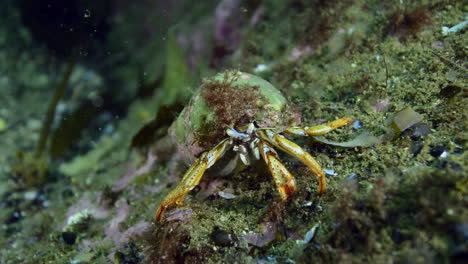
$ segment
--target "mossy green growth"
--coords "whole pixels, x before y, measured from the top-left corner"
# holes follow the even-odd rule
[[[256,102],[258,106],[270,107],[280,112],[286,105],[287,101],[280,91],[269,82],[255,75],[243,72],[237,71],[227,71],[227,72],[216,74],[212,80],[221,82],[226,79],[226,74],[228,79],[232,79],[231,86],[235,89],[245,89],[251,87],[258,87],[259,99],[263,101]]]
[[[225,130],[231,126],[242,132],[248,123],[255,121],[261,127],[282,127],[295,124],[295,116],[282,93],[266,80],[254,75],[233,70],[220,73],[211,78],[205,79],[200,87],[169,130],[180,150],[186,153],[190,156],[198,154],[204,150],[211,148],[225,136]]]
[[[242,65],[244,71],[251,71],[259,63],[270,65],[269,80],[302,109],[303,124],[311,125],[320,119],[329,120],[347,116],[362,123],[363,128],[376,135],[384,134],[388,126],[384,121],[408,106],[423,117],[423,122],[430,130],[427,136],[415,136],[411,126],[397,137],[372,147],[349,149],[333,147],[296,138],[324,168],[334,170],[335,175],[327,177],[327,192],[320,197],[315,194],[316,183],[307,169],[291,162],[280,151],[279,156],[297,180],[298,191],[272,217],[270,204],[280,199],[269,174],[262,175],[250,167],[242,172],[214,180],[207,175],[199,188],[194,189],[182,210],[192,210],[192,217],[183,221],[176,220],[153,224],[157,232],[151,233],[151,243],[133,236],[147,263],[158,263],[163,255],[166,262],[184,259],[189,263],[231,263],[235,261],[246,263],[292,263],[292,259],[297,263],[456,263],[466,257],[467,182],[466,178],[466,111],[461,111],[467,102],[464,86],[464,71],[454,65],[462,63],[467,38],[464,30],[441,37],[441,26],[454,26],[464,19],[464,5],[456,2],[442,5],[440,1],[431,1],[427,7],[433,24],[425,26],[417,35],[403,38],[385,33],[391,13],[420,6],[420,2],[384,5],[377,1],[354,3],[351,12],[336,7],[335,2],[317,7],[314,2],[299,0],[260,4],[263,11],[260,22],[247,30],[245,49],[234,53],[243,57],[222,66],[233,67]],[[117,128],[111,152],[102,152],[103,144],[93,145],[93,150],[106,154],[82,163],[91,170],[75,170],[81,178],[72,186],[68,177],[62,177],[45,192],[50,207],[40,207],[23,200],[22,212],[28,217],[11,224],[6,221],[22,199],[18,199],[4,210],[2,220],[4,224],[2,258],[6,263],[36,261],[55,263],[88,261],[105,264],[110,254],[125,251],[109,242],[93,247],[88,258],[81,241],[99,242],[105,238],[105,229],[118,214],[114,208],[108,220],[94,221],[89,231],[80,235],[75,246],[65,245],[52,230],[55,226],[38,233],[36,226],[38,212],[60,221],[66,218],[67,209],[86,193],[99,194],[104,185],[111,186],[129,167],[124,155],[113,155],[123,152],[141,119],[130,113]],[[129,218],[120,224],[122,231],[140,221],[151,221],[154,207],[173,186],[169,184],[158,193],[149,193],[143,184],[155,184],[158,177],[170,179],[168,174],[157,170],[132,181],[120,195],[131,203]],[[243,236],[254,232],[262,234],[264,223],[278,222],[278,235],[287,235],[287,240],[277,238],[264,247],[249,246]],[[23,126],[13,130],[14,120],[1,112],[10,127],[2,133],[2,138],[14,142],[30,142],[34,133]],[[223,249],[209,238],[215,226],[239,237],[238,245]],[[213,182],[234,190],[235,199],[226,200],[217,195],[217,190],[206,194],[205,184]],[[304,249],[297,250],[293,239],[302,238],[317,221],[321,223],[314,238]],[[291,51],[303,48],[313,37],[312,53],[293,61],[287,59]],[[9,82],[20,79],[37,88],[40,79],[30,77],[28,66],[16,73],[29,78],[10,78]],[[208,131],[221,121],[206,122],[202,135],[215,143],[219,142]],[[341,141],[344,133],[353,133],[352,129],[340,129],[339,133],[326,134],[326,140]],[[443,146],[448,155],[445,159],[430,155],[434,146]],[[332,50],[328,44],[329,36],[341,37],[339,49]],[[4,64],[8,68],[31,64],[34,57],[22,56],[28,64]],[[157,164],[169,171],[172,164],[161,161]],[[131,164],[141,164],[140,160],[131,155]],[[316,13],[322,13],[322,19],[309,20]],[[149,114],[160,105],[148,104]],[[65,199],[62,194],[70,190],[74,195]],[[13,191],[15,197],[23,197],[23,191]],[[450,171],[443,166],[453,166],[458,172]],[[58,222],[42,220],[45,224]],[[196,134],[198,143],[203,137]],[[157,246],[160,250],[147,251]],[[204,100],[206,108],[211,106]]]
[[[212,78],[205,80],[198,91],[193,97],[188,107],[185,108],[176,120],[176,131],[177,139],[183,141],[187,131],[186,123],[189,119],[189,125],[188,129],[195,131],[199,131],[206,123],[214,122],[218,121],[217,116],[212,107],[209,106],[202,94],[203,89],[210,89],[214,85],[227,85],[229,88],[242,93],[252,93],[248,89],[256,88],[257,96],[255,103],[257,107],[271,108],[277,111],[281,111],[285,108],[286,102],[286,98],[282,95],[280,91],[267,81],[257,76],[239,71],[227,71],[225,72],[219,73]],[[229,110],[230,105],[225,105],[226,109]]]
[[[31,152],[27,152],[19,151],[16,156],[16,163],[11,166],[11,172],[15,180],[22,186],[29,188],[37,188],[41,187],[46,183],[47,179],[48,163],[44,155],[37,156]]]
[[[430,260],[434,260],[438,263],[456,262],[461,256],[455,247],[465,244],[463,236],[465,222],[468,216],[464,194],[456,187],[466,179],[460,172],[448,169],[441,170],[427,169],[421,169],[404,175],[389,175],[385,178],[375,180],[371,189],[364,193],[358,194],[356,183],[348,182],[336,201],[332,205],[331,210],[320,217],[327,218],[328,224],[315,241],[323,246],[319,247],[308,246],[301,260],[313,258],[320,262],[342,263],[345,258],[349,263],[370,262],[377,262],[381,259],[386,259],[392,262],[403,263],[412,262],[412,257],[417,256],[419,260],[414,263],[420,263]],[[404,182],[398,183],[400,177],[404,177]]]
[[[166,68],[162,88],[162,93],[155,93],[155,100],[163,105],[171,105],[178,102],[187,100],[190,95],[190,83],[192,77],[187,64],[182,50],[176,39],[176,33],[174,27],[168,31],[168,37],[166,49],[167,53],[166,64]]]
[[[2,132],[6,130],[8,126],[6,121],[2,118],[0,116],[0,132]]]

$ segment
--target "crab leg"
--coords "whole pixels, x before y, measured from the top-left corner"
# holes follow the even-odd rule
[[[313,136],[322,135],[327,133],[335,129],[345,125],[351,122],[353,120],[349,118],[342,118],[337,120],[329,122],[325,124],[311,127],[302,127],[296,126],[288,127],[288,128],[284,130],[284,132],[290,134],[306,136],[306,135]]]
[[[274,149],[266,141],[260,140],[258,144],[260,150],[260,154],[266,163],[273,177],[275,183],[282,199],[285,200],[296,191],[295,181],[292,175],[282,163],[279,159],[278,155]]]
[[[305,151],[299,146],[293,142],[287,139],[283,136],[276,133],[270,130],[262,130],[258,131],[259,135],[265,140],[289,154],[297,158],[309,168],[318,178],[319,185],[318,190],[318,195],[322,194],[325,190],[326,185],[325,174],[318,163],[309,153]]]
[[[222,157],[228,148],[232,143],[231,139],[227,138],[219,143],[218,145],[209,151],[202,153],[200,157],[195,161],[184,175],[180,183],[167,195],[159,206],[155,215],[155,220],[160,221],[166,209],[170,206],[174,204],[179,205],[183,205],[183,200],[186,194],[192,190],[200,181],[205,171],[209,168],[218,160]]]

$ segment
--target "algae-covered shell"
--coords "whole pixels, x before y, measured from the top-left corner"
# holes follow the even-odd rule
[[[239,131],[243,131],[248,123],[255,121],[258,126],[281,129],[290,125],[297,125],[300,121],[299,114],[291,108],[286,99],[271,83],[257,76],[239,71],[225,71],[203,81],[201,86],[195,93],[189,103],[182,111],[170,128],[169,133],[188,163],[192,162],[202,152],[213,147],[226,136],[225,132],[228,127],[232,127]]]

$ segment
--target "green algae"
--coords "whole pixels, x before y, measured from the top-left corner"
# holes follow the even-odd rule
[[[189,71],[187,63],[184,57],[183,51],[176,40],[176,29],[174,28],[169,29],[166,50],[167,55],[165,71],[161,93],[156,93],[154,96],[159,103],[165,105],[172,105],[178,102],[184,102],[189,99],[192,91],[190,86],[192,75]]]
[[[327,192],[321,197],[316,196],[316,180],[307,169],[281,154],[282,160],[297,179],[298,193],[288,201],[280,204],[274,185],[265,167],[252,168],[221,178],[223,187],[234,188],[235,198],[229,200],[212,195],[207,199],[196,190],[188,196],[183,208],[194,211],[189,221],[155,223],[150,230],[162,232],[172,229],[174,234],[163,237],[151,232],[147,240],[134,238],[138,251],[153,257],[144,261],[158,263],[158,253],[171,251],[170,259],[209,263],[231,262],[237,260],[242,263],[285,262],[292,260],[298,263],[320,262],[327,263],[337,262],[360,263],[423,262],[452,263],[462,259],[467,246],[462,227],[467,222],[466,135],[466,97],[464,72],[454,65],[464,66],[466,35],[463,31],[443,37],[440,27],[457,25],[465,17],[461,3],[429,1],[425,4],[431,18],[431,24],[426,24],[410,36],[402,38],[386,32],[392,13],[406,8],[412,10],[421,6],[419,2],[385,4],[386,9],[374,2],[350,4],[346,7],[326,6],[324,12],[329,18],[326,34],[315,28],[309,18],[313,7],[304,1],[298,1],[304,8],[289,9],[276,1],[266,2],[263,12],[268,20],[250,29],[243,47],[242,70],[251,71],[259,63],[272,62],[274,66],[264,76],[301,108],[303,125],[313,125],[322,119],[331,120],[345,116],[361,121],[363,128],[378,136],[385,134],[390,117],[408,106],[421,115],[431,134],[416,138],[411,127],[394,139],[366,148],[342,148],[311,141],[306,138],[293,138],[316,158],[323,168],[334,170],[334,175],[328,175]],[[4,263],[42,261],[61,263],[76,260],[100,263],[108,262],[107,255],[116,250],[124,254],[136,254],[125,249],[113,249],[112,243],[101,244],[88,251],[64,243],[60,238],[60,232],[50,226],[51,219],[65,220],[66,209],[85,194],[96,193],[91,197],[98,199],[98,193],[115,182],[129,166],[139,168],[145,158],[133,153],[127,156],[130,139],[142,125],[152,117],[159,104],[138,102],[118,127],[116,135],[100,139],[91,152],[62,165],[64,181],[52,184],[51,207],[30,207],[30,203],[22,202],[19,206],[25,217],[19,222],[3,225],[15,230],[15,235],[3,233],[2,244],[14,242],[0,251],[0,258]],[[122,231],[142,220],[151,221],[156,206],[172,186],[166,186],[159,193],[149,194],[143,187],[171,177],[169,164],[161,163],[154,170],[135,179],[119,196],[131,202],[132,213],[122,224]],[[274,240],[263,247],[240,245],[222,248],[209,238],[215,226],[242,238],[245,234],[262,232],[263,224],[269,220],[280,223]],[[78,235],[77,245],[86,239],[100,242],[105,236],[102,232],[116,212],[111,210],[110,219],[92,220],[87,230]],[[293,62],[287,59],[290,50],[314,37],[318,37],[313,53]],[[324,136],[327,140],[341,142],[351,139],[356,132],[348,126]],[[314,237],[303,250],[298,250],[295,239],[303,237],[319,221],[320,225]],[[437,146],[443,146],[448,155],[445,159],[430,153]],[[441,96],[442,91],[454,85],[461,88],[452,96]],[[9,208],[0,215],[4,224],[14,209]],[[28,145],[35,141],[19,130]],[[9,127],[1,136],[13,138]],[[62,196],[67,189],[74,191],[72,197]],[[444,48],[432,47],[436,41],[443,42]],[[9,125],[15,123],[1,114]],[[215,180],[207,174],[206,183]],[[27,243],[32,238],[41,239],[33,243]],[[420,148],[418,154],[412,150],[415,146]],[[18,198],[24,195],[20,192],[14,192]],[[239,61],[234,60],[232,65],[238,67]]]
[[[426,261],[446,262],[455,260],[460,257],[454,250],[454,245],[463,245],[463,237],[458,235],[452,236],[448,234],[466,221],[466,201],[460,199],[462,194],[454,186],[465,178],[458,172],[447,170],[433,170],[421,168],[408,174],[404,175],[405,181],[400,184],[396,175],[376,180],[372,188],[367,195],[359,194],[354,186],[348,184],[347,189],[342,192],[334,203],[329,222],[339,226],[323,231],[317,240],[321,247],[310,247],[304,252],[307,257],[315,256],[318,260],[332,262],[343,261],[347,259],[353,263],[363,261],[375,261],[386,258],[388,262],[396,261],[401,262],[409,261],[415,255],[419,256],[417,262]],[[423,246],[421,238],[425,238],[430,240],[428,244]],[[351,252],[363,252],[359,254],[350,255]],[[388,251],[392,252],[393,257],[389,258]],[[448,187],[449,193],[443,193]]]

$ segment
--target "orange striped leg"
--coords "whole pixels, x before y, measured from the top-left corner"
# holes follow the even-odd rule
[[[294,194],[296,190],[295,181],[292,175],[282,163],[279,159],[278,155],[274,149],[266,141],[260,140],[258,144],[259,150],[262,157],[266,163],[274,180],[276,186],[279,192],[282,199],[285,200],[290,196]]]
[[[186,194],[192,190],[200,181],[205,171],[215,163],[218,159],[222,157],[228,148],[233,142],[229,139],[225,139],[219,143],[216,147],[209,151],[202,153],[200,157],[195,161],[184,175],[180,183],[165,197],[163,201],[159,206],[155,215],[155,220],[160,221],[164,213],[168,207],[174,204],[179,206],[183,204],[183,200]]]
[[[287,139],[283,136],[276,133],[270,130],[261,130],[263,131],[258,131],[259,135],[264,139],[275,146],[281,149],[292,156],[298,159],[308,167],[318,178],[319,187],[318,188],[318,195],[322,194],[325,190],[326,186],[325,174],[318,163],[309,153],[305,151],[299,146],[293,142]]]
[[[353,120],[349,118],[342,118],[337,120],[329,122],[325,124],[311,127],[303,127],[295,126],[287,128],[284,132],[289,134],[307,136],[313,136],[322,135],[327,133],[335,129],[345,125],[351,122]]]

